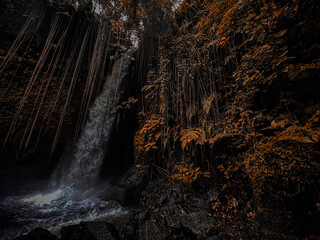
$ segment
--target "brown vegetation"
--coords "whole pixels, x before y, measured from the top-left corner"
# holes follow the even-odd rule
[[[140,121],[134,139],[135,163],[151,165],[157,169],[158,174],[189,188],[202,181],[219,188],[220,197],[208,210],[211,216],[219,219],[218,229],[228,226],[241,231],[251,225],[266,238],[275,237],[267,231],[267,219],[278,218],[289,226],[288,230],[279,229],[287,236],[311,238],[319,233],[319,184],[320,95],[319,73],[320,63],[320,40],[319,17],[320,7],[318,1],[250,0],[184,0],[174,11],[175,1],[154,1],[122,0],[111,6],[106,0],[101,3],[112,17],[106,26],[100,25],[98,31],[108,32],[105,38],[113,37],[112,59],[123,51],[121,43],[134,31],[141,43],[136,58],[134,78],[142,89],[138,99],[132,97],[118,108],[135,110]],[[109,57],[108,50],[97,41],[92,52],[98,59],[93,58],[87,67],[76,69],[69,72],[69,67],[84,56],[73,57],[76,48],[69,52],[70,56],[61,59],[61,69],[65,74],[55,76],[48,74],[56,55],[49,39],[39,59],[34,59],[36,48],[29,47],[23,56],[16,54],[18,46],[23,44],[19,34],[7,57],[2,51],[1,83],[6,83],[1,105],[3,116],[1,125],[10,130],[6,137],[0,134],[6,144],[13,131],[19,131],[19,146],[26,148],[30,141],[35,123],[40,120],[46,124],[36,133],[40,135],[43,127],[54,128],[53,151],[64,123],[69,121],[76,112],[80,115],[73,132],[77,136],[83,124],[89,104],[99,83],[98,73],[105,70],[107,63],[100,60]],[[71,100],[70,92],[75,86],[79,87],[79,94],[82,98],[80,110],[76,99],[70,113],[66,110]],[[43,81],[31,89],[42,65],[50,55],[52,60],[46,68],[48,72],[40,77]],[[13,67],[3,72],[9,60],[17,65],[24,64],[23,72]],[[78,85],[70,81],[72,73],[83,78]],[[28,86],[21,79],[28,75],[32,76]],[[57,117],[61,120],[52,125],[46,122]],[[47,88],[52,88],[46,102],[44,98]],[[13,115],[12,108],[19,103],[18,109]],[[64,79],[68,79],[69,89],[64,86]],[[32,11],[26,24],[34,17]],[[28,97],[32,98],[34,102],[27,102]],[[277,213],[268,212],[273,208]],[[10,79],[21,80],[14,82]]]

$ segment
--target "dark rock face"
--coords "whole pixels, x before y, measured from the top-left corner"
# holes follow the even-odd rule
[[[135,167],[131,168],[119,182],[119,186],[123,188],[124,189],[122,203],[125,207],[126,206],[138,203],[140,199],[142,191],[147,187],[148,181],[148,168],[143,166],[139,167]]]
[[[168,204],[161,208],[155,212],[153,211],[149,213],[150,217],[144,220],[144,223],[140,222],[138,232],[138,240],[151,239],[206,239],[208,235],[210,235],[214,226],[214,219],[207,214],[209,213],[202,211],[192,213],[188,213],[179,205],[174,205]],[[141,215],[142,213],[138,214]]]
[[[137,238],[135,236],[136,227],[135,229],[135,224],[133,223],[129,224],[126,224],[120,228],[119,233],[120,239],[125,240],[129,240]]]
[[[162,240],[166,239],[169,235],[169,229],[164,226],[165,225],[158,224],[156,220],[147,220],[142,226],[140,230],[139,228],[139,232],[138,239],[141,240]]]
[[[214,201],[220,193],[217,189],[209,188],[202,192],[192,191],[188,191],[188,195],[184,198],[185,192],[178,190],[174,193],[169,191],[166,196],[164,193],[169,185],[162,184],[159,192],[151,183],[145,192],[152,191],[152,202],[146,208],[134,206],[128,207],[126,214],[112,217],[107,221],[101,221],[83,222],[77,225],[63,227],[60,232],[61,236],[61,240],[162,240],[191,240],[206,239],[215,240],[238,239],[261,239],[261,234],[257,229],[248,230],[236,228],[230,225],[219,227],[220,219],[210,214],[210,203]],[[264,220],[271,228],[263,227],[269,230],[267,237],[262,239],[297,239],[290,235],[286,235],[282,233],[281,222],[276,221],[274,213],[265,216]],[[123,184],[127,183],[133,185],[122,189],[122,194],[126,193],[127,188],[129,197],[130,190],[135,189],[142,184],[136,177],[143,173],[142,169],[133,168],[120,182]],[[20,236],[17,240],[36,240],[40,239],[57,240],[57,238],[47,231],[42,229],[36,229],[25,236]],[[279,229],[275,229],[273,225],[278,225]],[[161,195],[163,200],[159,201]]]
[[[149,171],[147,167],[142,166],[140,167],[131,167],[122,177],[114,178],[111,182],[112,188],[108,189],[108,192],[104,195],[99,197],[103,198],[101,199],[115,200],[119,202],[122,206],[126,206],[133,205],[139,203],[143,191],[147,187],[149,179],[148,175]]]
[[[136,219],[139,226],[143,225],[143,224],[146,220],[150,218],[150,213],[149,209],[147,209],[143,211],[136,215],[135,219]]]
[[[98,221],[95,221],[91,222],[86,222],[81,225],[85,225],[88,229],[89,231],[93,233],[97,240],[120,240],[120,238],[118,232],[115,227],[115,226],[107,222]]]
[[[116,226],[108,222],[102,221],[93,221],[91,222],[83,222],[79,224],[75,225],[67,226],[63,227],[60,232],[61,240],[108,240],[135,239],[135,227],[125,229],[118,226],[118,228],[124,229],[122,230],[121,239]],[[33,229],[29,234],[17,237],[15,240],[58,240],[58,238],[54,235],[48,231],[41,228]],[[130,226],[130,224],[127,225]]]
[[[80,225],[75,225],[63,227],[60,232],[61,236],[61,240],[97,240],[97,239],[93,233],[89,231],[88,227],[87,226],[83,224],[78,224]]]
[[[203,237],[207,236],[210,231],[213,228],[214,224],[213,218],[209,216],[207,212],[201,211],[203,212],[198,212],[187,214],[181,217],[181,225],[197,236]]]
[[[21,236],[18,237],[13,240],[58,240],[58,238],[50,232],[47,230],[41,228],[37,228],[33,230],[29,233],[29,234]]]

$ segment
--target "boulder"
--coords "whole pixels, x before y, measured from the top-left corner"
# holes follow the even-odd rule
[[[98,240],[95,236],[88,228],[85,224],[77,224],[79,225],[75,225],[67,226],[63,227],[60,232],[61,238],[61,240]]]
[[[135,235],[136,229],[134,223],[128,223],[126,224],[120,228],[119,232],[120,238],[122,240],[131,240],[136,239],[136,233]]]
[[[126,174],[120,180],[118,184],[123,190],[123,195],[121,201],[122,205],[125,206],[132,205],[138,203],[140,199],[142,191],[147,187],[149,178],[148,177],[148,168],[145,166],[142,166],[138,167],[134,167],[130,168]]]
[[[215,222],[214,223],[214,218],[209,216],[208,212],[202,211],[200,212],[196,212],[188,214],[182,215],[180,220],[182,227],[186,228],[187,229],[201,239],[207,236],[212,229],[213,229]]]
[[[94,221],[90,222],[85,222],[81,224],[84,225],[88,228],[89,231],[93,233],[93,234],[97,239],[98,240],[120,240],[120,238],[118,232],[113,224],[107,222],[99,221]]]
[[[16,238],[13,239],[15,240],[58,240],[58,238],[50,232],[49,231],[42,228],[36,228],[26,235],[23,235]]]
[[[101,193],[100,198],[110,200],[114,200],[118,202],[123,206],[128,206],[133,205],[139,203],[142,193],[148,185],[149,179],[148,175],[149,171],[148,172],[148,167],[144,166],[137,167],[133,165],[126,173],[120,177],[116,177],[108,182],[108,191]]]
[[[181,227],[180,220],[182,216],[186,214],[186,210],[180,205],[179,204],[175,204],[173,205],[169,204],[159,209],[158,214],[155,215],[158,222],[160,222],[164,221],[164,222],[168,227],[173,228],[179,228]]]
[[[168,228],[161,224],[159,225],[156,220],[147,220],[141,227],[138,231],[138,239],[141,240],[166,240],[169,235],[170,234]]]
[[[142,226],[146,220],[150,218],[150,210],[148,209],[146,209],[142,211],[141,212],[136,214],[134,217],[137,222],[139,226]]]

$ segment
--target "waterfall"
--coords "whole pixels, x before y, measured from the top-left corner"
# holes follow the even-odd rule
[[[121,93],[120,86],[124,78],[126,77],[130,63],[130,56],[124,55],[114,63],[111,74],[106,79],[102,91],[89,109],[88,117],[74,151],[71,156],[65,156],[61,164],[57,168],[50,182],[50,186],[61,187],[68,186],[77,189],[87,189],[93,186],[98,177],[100,168],[104,158],[105,146],[108,140],[109,135],[115,120],[116,116],[117,107]]]
[[[105,200],[99,198],[95,191],[95,184],[99,174],[100,168],[104,158],[105,147],[116,118],[117,108],[121,94],[122,83],[127,74],[131,58],[131,54],[120,57],[114,64],[110,75],[106,77],[104,85],[101,92],[97,97],[89,109],[88,117],[81,134],[72,154],[66,154],[60,162],[50,181],[50,188],[44,191],[22,196],[11,196],[0,200],[0,211],[7,214],[2,218],[11,221],[14,219],[13,224],[8,227],[0,227],[0,239],[11,239],[17,236],[28,232],[32,229],[38,227],[46,228],[56,234],[58,234],[62,226],[74,224],[84,221],[90,221],[105,218],[112,215],[124,214],[125,212],[117,201]],[[103,191],[108,191],[107,185]]]
[[[83,89],[78,84],[85,83],[79,108],[79,117],[75,127],[75,138],[77,142],[71,147],[73,151],[66,151],[59,162],[49,181],[41,181],[37,178],[29,180],[15,194],[8,196],[0,196],[0,239],[8,240],[29,232],[33,229],[39,227],[45,228],[57,235],[63,226],[77,224],[84,221],[103,220],[116,215],[127,214],[117,201],[107,198],[107,193],[112,186],[105,182],[102,187],[98,186],[97,182],[101,166],[105,158],[106,147],[109,140],[111,131],[115,124],[117,109],[124,87],[124,81],[128,73],[134,49],[129,49],[114,61],[108,76],[105,74],[107,58],[110,53],[110,45],[114,42],[113,31],[110,25],[111,21],[98,17],[94,19],[85,14],[74,12],[68,16],[60,13],[51,8],[35,6],[31,11],[27,10],[27,20],[6,56],[0,65],[0,76],[10,67],[16,67],[10,64],[17,54],[23,53],[21,60],[25,59],[33,48],[33,44],[42,49],[39,53],[39,59],[32,70],[8,132],[5,138],[5,143],[9,142],[20,129],[21,114],[25,111],[29,111],[28,104],[33,105],[32,109],[28,115],[28,120],[24,130],[19,149],[29,149],[34,139],[41,141],[44,131],[52,125],[51,121],[63,102],[63,107],[59,119],[51,150],[53,154],[65,122],[65,118],[68,109],[74,108],[71,104],[75,89]],[[7,91],[14,82],[17,69],[21,70],[19,63],[11,80],[6,80],[8,85]],[[88,73],[85,81],[78,82],[81,71]],[[49,36],[45,40],[42,45],[42,37],[45,33]],[[37,96],[34,103],[30,100],[32,96]],[[36,138],[34,129],[40,129]],[[39,33],[41,37],[41,43],[37,43]],[[101,90],[99,94],[94,94],[97,89]],[[83,66],[88,60],[88,67]],[[48,32],[43,30],[49,26]]]
[[[14,131],[14,127],[37,79],[43,81],[44,90],[40,89],[38,94],[39,100],[39,108],[34,113],[33,109],[28,123],[32,123],[25,130],[21,145],[27,147],[32,136],[33,128],[41,116],[40,108],[46,104],[47,91],[55,80],[59,87],[54,102],[45,112],[43,123],[52,118],[51,112],[57,107],[65,85],[69,83],[68,92],[53,143],[52,150],[53,152],[60,135],[65,115],[81,70],[84,56],[91,57],[76,130],[77,143],[71,146],[72,151],[64,153],[49,181],[49,188],[46,181],[40,183],[36,180],[27,184],[43,187],[36,190],[22,189],[18,193],[11,196],[0,197],[0,221],[9,224],[0,224],[0,239],[8,240],[25,233],[37,227],[45,228],[57,235],[59,234],[61,227],[87,221],[105,219],[111,216],[123,214],[126,212],[117,201],[105,198],[110,187],[106,182],[102,188],[96,185],[102,163],[104,162],[107,143],[117,115],[117,106],[123,91],[124,80],[127,76],[134,49],[129,49],[115,61],[109,75],[105,77],[105,65],[108,54],[111,35],[111,31],[107,22],[93,21],[89,23],[85,21],[76,24],[75,35],[69,41],[74,44],[68,56],[69,51],[63,52],[69,46],[64,34],[73,34],[69,27],[74,25],[70,23],[66,28],[62,28],[64,15],[58,14],[54,18],[53,23],[43,51],[30,79],[7,137],[9,139]],[[16,52],[22,43],[30,38],[24,39],[24,32],[22,32],[10,51]],[[40,73],[46,61],[51,62],[43,80]],[[104,84],[99,95],[91,102],[92,96],[96,87],[100,89],[100,84]],[[24,28],[34,27],[31,17],[38,12],[34,11]],[[0,65],[0,74],[13,55],[10,52],[4,66]],[[57,66],[61,65],[66,62],[67,66],[60,71]],[[58,45],[54,44],[56,39],[60,39]],[[37,29],[41,26],[40,22],[35,25]],[[83,29],[77,26],[85,24]],[[70,82],[66,79],[71,76]],[[83,118],[88,113],[87,119]],[[78,135],[80,128],[82,132]],[[83,35],[80,31],[85,31]]]

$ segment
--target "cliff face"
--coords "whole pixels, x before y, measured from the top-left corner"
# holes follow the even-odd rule
[[[227,228],[233,229],[243,238],[257,236],[268,239],[283,233],[289,238],[319,236],[319,179],[320,91],[319,76],[320,54],[319,4],[317,0],[269,1],[218,0],[214,1],[183,1],[174,12],[171,1],[121,1],[129,23],[142,24],[143,30],[137,29],[140,45],[127,81],[123,102],[119,107],[119,124],[114,129],[108,146],[111,160],[103,167],[102,172],[113,173],[120,168],[118,156],[127,160],[121,162],[125,169],[130,163],[134,151],[136,163],[150,165],[157,176],[163,177],[157,190],[147,189],[144,201],[155,212],[158,207],[171,203],[172,188],[177,188],[177,204],[193,205],[185,196],[201,187],[200,197],[209,198],[204,192],[216,192],[214,199],[203,205],[201,210],[218,222],[210,233],[222,232]],[[10,63],[1,74],[1,101],[0,144],[5,145],[2,164],[21,159],[27,164],[54,165],[68,141],[78,137],[85,114],[85,110],[100,88],[102,79],[112,62],[123,50],[121,34],[132,28],[118,21],[105,27],[113,30],[103,32],[99,24],[90,19],[88,12],[61,9],[40,5],[32,5],[21,21],[14,19],[15,14],[21,16],[20,4],[13,8],[10,2],[2,1],[3,21],[1,30],[1,58],[5,62],[12,43],[18,38],[19,50],[10,56]],[[49,50],[39,75],[29,92],[28,85],[38,64],[42,64],[41,53],[46,46]],[[81,47],[81,39],[86,39],[88,50],[82,56],[82,67],[75,71],[77,59],[72,57]],[[62,48],[54,39],[47,45],[48,37],[52,31],[59,40],[66,31]],[[108,37],[118,39],[110,44],[111,51],[109,55],[104,53]],[[78,76],[77,84],[72,89],[72,97],[68,99],[74,71]],[[55,59],[59,59],[54,74],[50,76]],[[23,37],[19,35],[24,24],[29,21]],[[61,123],[61,118],[67,98],[68,105]],[[95,74],[100,76],[93,82],[87,80]],[[43,89],[49,88],[42,103]],[[156,200],[159,194],[163,196],[160,205]],[[21,101],[25,104],[17,115]],[[136,129],[136,113],[139,119],[139,125]],[[99,61],[89,61],[96,55]],[[43,16],[42,24],[37,24]],[[54,152],[51,145],[55,142]],[[45,161],[51,156],[52,161]]]
[[[319,94],[319,44],[316,39],[319,39],[319,4],[315,1],[222,1],[184,1],[175,13],[171,28],[159,36],[158,66],[150,68],[143,91],[144,110],[141,114],[140,128],[135,135],[136,158],[138,162],[152,163],[165,168],[172,173],[174,179],[191,185],[199,178],[211,174],[212,184],[219,187],[221,194],[218,202],[212,205],[211,214],[224,218],[221,230],[227,225],[246,228],[236,219],[243,218],[247,220],[253,216],[262,229],[272,223],[266,219],[282,218],[279,222],[287,222],[288,229],[298,236],[308,236],[316,232],[318,213],[319,182],[317,175],[319,168]],[[265,238],[272,238],[272,234],[268,236],[267,229]],[[236,199],[238,203],[232,203],[232,199]],[[273,214],[267,209],[274,209]]]

